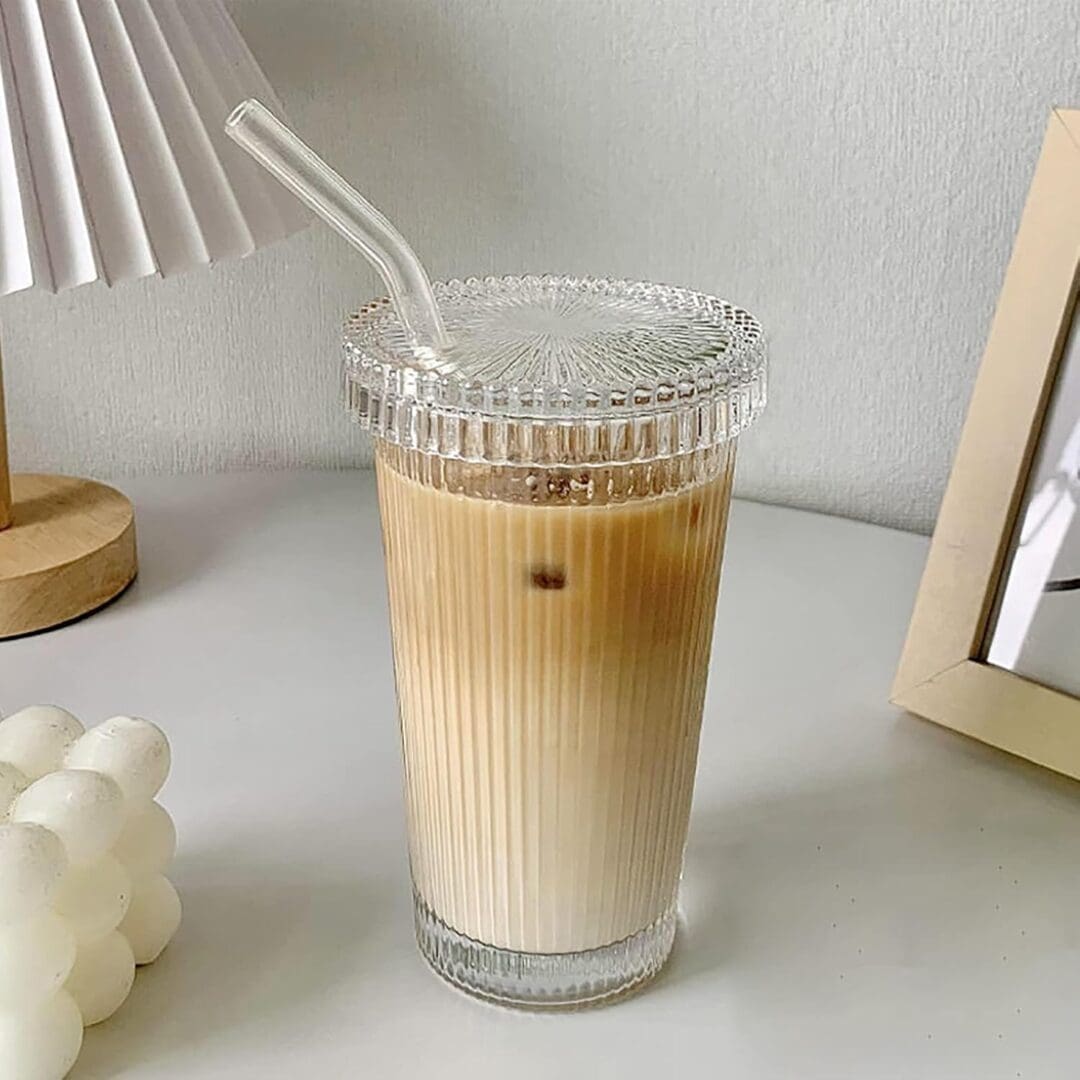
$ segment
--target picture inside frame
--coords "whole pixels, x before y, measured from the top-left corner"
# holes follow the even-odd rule
[[[1055,382],[1044,420],[1002,578],[995,614],[988,631],[984,650],[986,662],[1080,698],[1080,323],[1074,311]]]

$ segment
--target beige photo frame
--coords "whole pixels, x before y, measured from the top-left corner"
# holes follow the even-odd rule
[[[913,713],[1064,774],[1080,779],[1080,699],[986,663],[981,657],[1022,502],[1076,304],[1080,258],[1080,110],[1054,109],[1026,202],[927,561],[893,689],[892,701]]]

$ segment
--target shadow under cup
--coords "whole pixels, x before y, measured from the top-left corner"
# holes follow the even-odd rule
[[[434,370],[407,352],[389,306],[377,301],[349,322],[346,334],[346,381],[355,415],[374,432],[402,737],[418,943],[433,969],[463,990],[510,1005],[563,1006],[599,1001],[628,991],[658,973],[674,944],[678,884],[688,824],[737,437],[764,404],[764,342],[756,321],[720,300],[665,287],[587,279],[513,278],[437,285],[436,295],[455,346]]]

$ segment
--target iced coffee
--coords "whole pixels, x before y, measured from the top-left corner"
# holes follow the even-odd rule
[[[697,295],[611,282],[597,292],[567,278],[471,284],[478,296],[445,305],[447,321],[465,341],[460,386],[445,388],[446,371],[371,374],[379,350],[369,341],[350,360],[369,369],[357,379],[360,418],[376,416],[376,457],[406,781],[411,866],[420,948],[438,972],[467,990],[505,1002],[562,1005],[604,999],[645,981],[661,967],[670,950],[693,785],[738,431],[761,405],[763,360],[754,327]],[[564,399],[485,386],[484,382],[527,350],[551,379],[569,385]],[[653,382],[627,391],[601,385],[632,358]],[[433,418],[439,394],[454,396]],[[714,376],[703,392],[699,368]]]

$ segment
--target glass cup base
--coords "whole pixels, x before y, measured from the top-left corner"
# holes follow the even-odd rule
[[[469,994],[495,1004],[528,1009],[563,1009],[604,1004],[637,990],[658,974],[672,952],[677,925],[676,904],[647,928],[623,940],[595,949],[569,953],[545,954],[520,952],[488,945],[461,934],[444,923],[414,891],[414,910],[417,941],[421,954],[436,973],[453,986]]]

